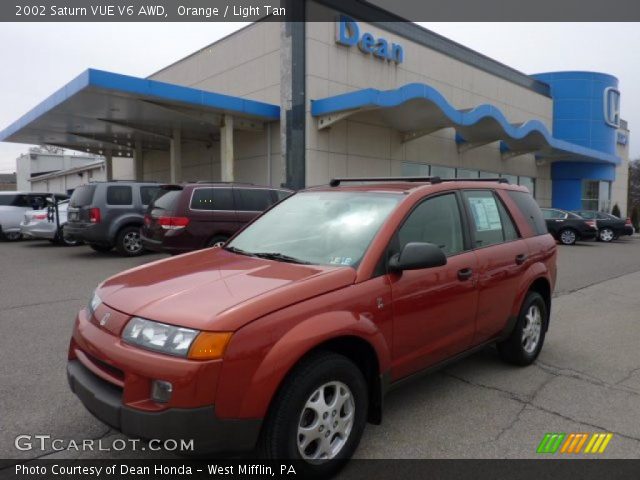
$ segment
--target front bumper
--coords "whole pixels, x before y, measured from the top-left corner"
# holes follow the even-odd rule
[[[71,389],[91,413],[101,421],[129,436],[145,439],[174,440],[193,440],[196,452],[231,453],[249,451],[255,447],[262,423],[262,419],[221,419],[216,417],[213,405],[188,409],[172,408],[158,412],[147,412],[130,408],[122,404],[122,390],[96,376],[75,359],[67,364],[67,377]]]

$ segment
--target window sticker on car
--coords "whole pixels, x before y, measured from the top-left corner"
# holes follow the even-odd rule
[[[499,212],[494,198],[469,198],[469,202],[471,207],[475,223],[478,231],[495,230],[501,230],[502,226],[501,224]]]

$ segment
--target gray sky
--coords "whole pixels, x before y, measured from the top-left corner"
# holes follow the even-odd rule
[[[3,47],[2,63],[3,69],[0,75],[0,131],[88,67],[136,76],[145,76],[239,28],[243,24],[219,23],[58,23],[16,24],[4,23],[0,29],[0,43]],[[633,141],[633,131],[640,122],[640,53],[637,48],[640,43],[640,24],[634,23],[421,23],[425,27],[526,73],[534,73],[558,70],[590,70],[611,73],[620,79],[622,118],[628,120],[632,131],[631,148],[632,158],[640,158],[640,142]],[[15,158],[28,149],[25,145],[0,143],[0,173],[15,171]]]

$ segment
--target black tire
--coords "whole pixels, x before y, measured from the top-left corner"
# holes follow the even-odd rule
[[[227,241],[229,237],[224,236],[220,235],[217,235],[210,239],[207,243],[206,248],[218,247],[222,247]]]
[[[566,245],[574,245],[576,242],[578,237],[576,231],[570,228],[566,228],[561,230],[558,234],[558,239],[561,244]]]
[[[612,229],[607,227],[606,227],[599,230],[598,237],[599,240],[608,243],[610,242],[614,239],[615,235]]]
[[[331,352],[319,351],[302,360],[285,379],[271,406],[261,433],[258,449],[258,453],[261,457],[272,460],[292,459],[299,460],[302,470],[302,476],[325,476],[332,475],[342,468],[353,454],[359,443],[366,423],[368,407],[368,387],[363,375],[356,365],[344,356]],[[332,381],[349,388],[353,402],[345,401],[344,406],[338,407],[325,417],[319,416],[306,406],[312,395],[324,386],[323,400],[331,388]],[[308,454],[316,453],[323,443],[323,438],[331,438],[337,447],[342,439],[343,443],[333,458],[314,463],[304,458],[298,449],[298,441],[305,438],[297,431],[302,420],[320,424],[316,432],[315,426],[310,432],[321,437],[309,442],[307,449]],[[346,415],[350,407],[353,420],[346,438],[339,436],[339,418]]]
[[[66,236],[64,234],[61,226],[60,232],[56,235],[55,242],[62,246],[69,247],[73,247],[78,246],[84,243],[80,240],[76,239],[72,237]]]
[[[133,257],[143,254],[145,250],[141,240],[140,232],[142,228],[139,226],[125,226],[117,233],[115,248],[122,256]]]
[[[108,245],[94,244],[89,244],[90,248],[97,252],[104,253],[111,251],[113,247]]]
[[[535,291],[530,291],[525,298],[523,303],[515,326],[509,337],[505,340],[497,344],[497,348],[501,357],[505,362],[517,365],[524,366],[529,365],[535,361],[539,354],[543,345],[548,324],[548,309],[546,303],[541,295]],[[539,336],[535,347],[528,351],[527,346],[532,347],[525,340],[525,336],[524,331],[529,323],[528,315],[531,315],[531,308],[538,309],[540,315]]]
[[[11,232],[9,233],[3,233],[3,239],[8,242],[13,242],[22,240],[23,238],[22,234],[19,232]]]

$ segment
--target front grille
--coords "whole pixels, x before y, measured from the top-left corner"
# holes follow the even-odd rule
[[[90,361],[97,367],[101,370],[115,378],[123,382],[125,377],[124,372],[121,370],[108,364],[105,362],[83,351],[84,354],[87,358]]]

